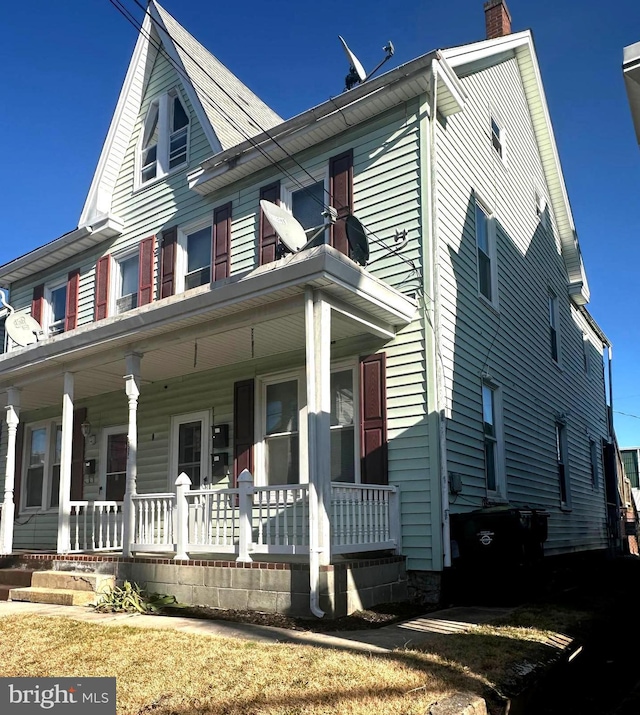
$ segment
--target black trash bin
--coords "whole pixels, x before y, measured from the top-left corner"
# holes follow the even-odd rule
[[[539,585],[539,566],[544,554],[543,544],[546,540],[548,513],[541,510],[500,506],[481,509],[451,516],[451,531],[453,566],[458,575],[458,585],[467,597],[473,597],[476,601],[493,602],[517,599],[537,589]]]

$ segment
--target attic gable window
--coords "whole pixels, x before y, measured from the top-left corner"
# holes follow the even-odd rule
[[[136,174],[136,189],[164,176],[174,170],[186,165],[188,161],[189,129],[190,123],[187,111],[177,89],[173,89],[153,100],[147,110],[140,141],[138,157],[138,170]]]
[[[501,159],[505,162],[505,134],[503,129],[493,116],[491,119],[491,139],[493,148]]]

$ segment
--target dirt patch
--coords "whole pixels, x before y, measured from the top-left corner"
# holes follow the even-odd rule
[[[179,608],[164,609],[161,615],[167,615],[212,620],[220,620],[283,628],[300,631],[327,632],[350,630],[375,629],[420,616],[436,610],[436,606],[431,607],[412,603],[389,603],[379,605],[373,608],[356,612],[348,616],[335,619],[326,619],[294,617],[276,613],[267,613],[254,611],[221,609],[204,606],[187,606]]]

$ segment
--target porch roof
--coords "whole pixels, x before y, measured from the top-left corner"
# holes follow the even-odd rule
[[[190,291],[154,302],[135,310],[90,324],[0,356],[0,390],[22,387],[22,405],[24,409],[60,404],[63,372],[75,372],[75,398],[80,399],[124,388],[125,355],[133,351],[143,355],[141,376],[143,384],[304,347],[304,292],[307,287],[322,291],[335,309],[332,324],[332,341],[363,334],[372,334],[387,340],[393,337],[396,328],[407,324],[414,318],[417,302],[377,278],[331,247],[324,245]]]

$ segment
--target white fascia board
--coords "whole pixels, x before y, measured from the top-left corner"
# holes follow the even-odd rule
[[[94,226],[82,226],[1,266],[0,267],[0,284],[7,287],[18,280],[26,278],[51,267],[96,245],[109,238],[121,235],[123,228],[123,221],[115,216],[98,218]]]
[[[504,56],[505,52],[513,52],[518,62],[523,79],[528,75],[533,78],[533,82],[522,81],[529,106],[532,124],[540,150],[542,163],[561,242],[563,256],[568,274],[570,297],[576,305],[583,305],[589,302],[590,293],[578,242],[577,235],[549,112],[531,32],[529,30],[494,39],[445,50],[441,52],[452,68],[470,70],[476,62],[486,67],[486,61],[492,57]]]
[[[156,51],[149,39],[152,35],[152,22],[150,16],[146,16],[135,46],[97,166],[79,221],[79,227],[90,226],[97,216],[108,214],[110,210],[115,181],[138,116],[149,73]]]
[[[467,97],[462,84],[460,80],[441,52],[438,52],[438,59],[434,60],[433,65],[441,81],[439,84],[438,95],[443,87],[448,95],[449,101],[447,104],[449,108],[443,114],[447,116],[463,111]],[[438,106],[442,105],[441,97],[438,97]]]
[[[511,50],[515,50],[524,45],[531,44],[531,32],[528,30],[519,33],[515,33],[497,38],[446,49],[441,51],[442,57],[446,59],[450,67],[454,69],[462,65],[468,65],[500,54]]]
[[[145,20],[151,15],[163,47],[180,75],[182,84],[211,148],[215,152],[220,152],[223,148],[213,128],[203,107],[199,96],[183,63],[178,50],[173,40],[167,31],[154,2],[151,2]]]
[[[623,51],[623,74],[634,127],[638,143],[640,146],[640,42],[625,47]]]

